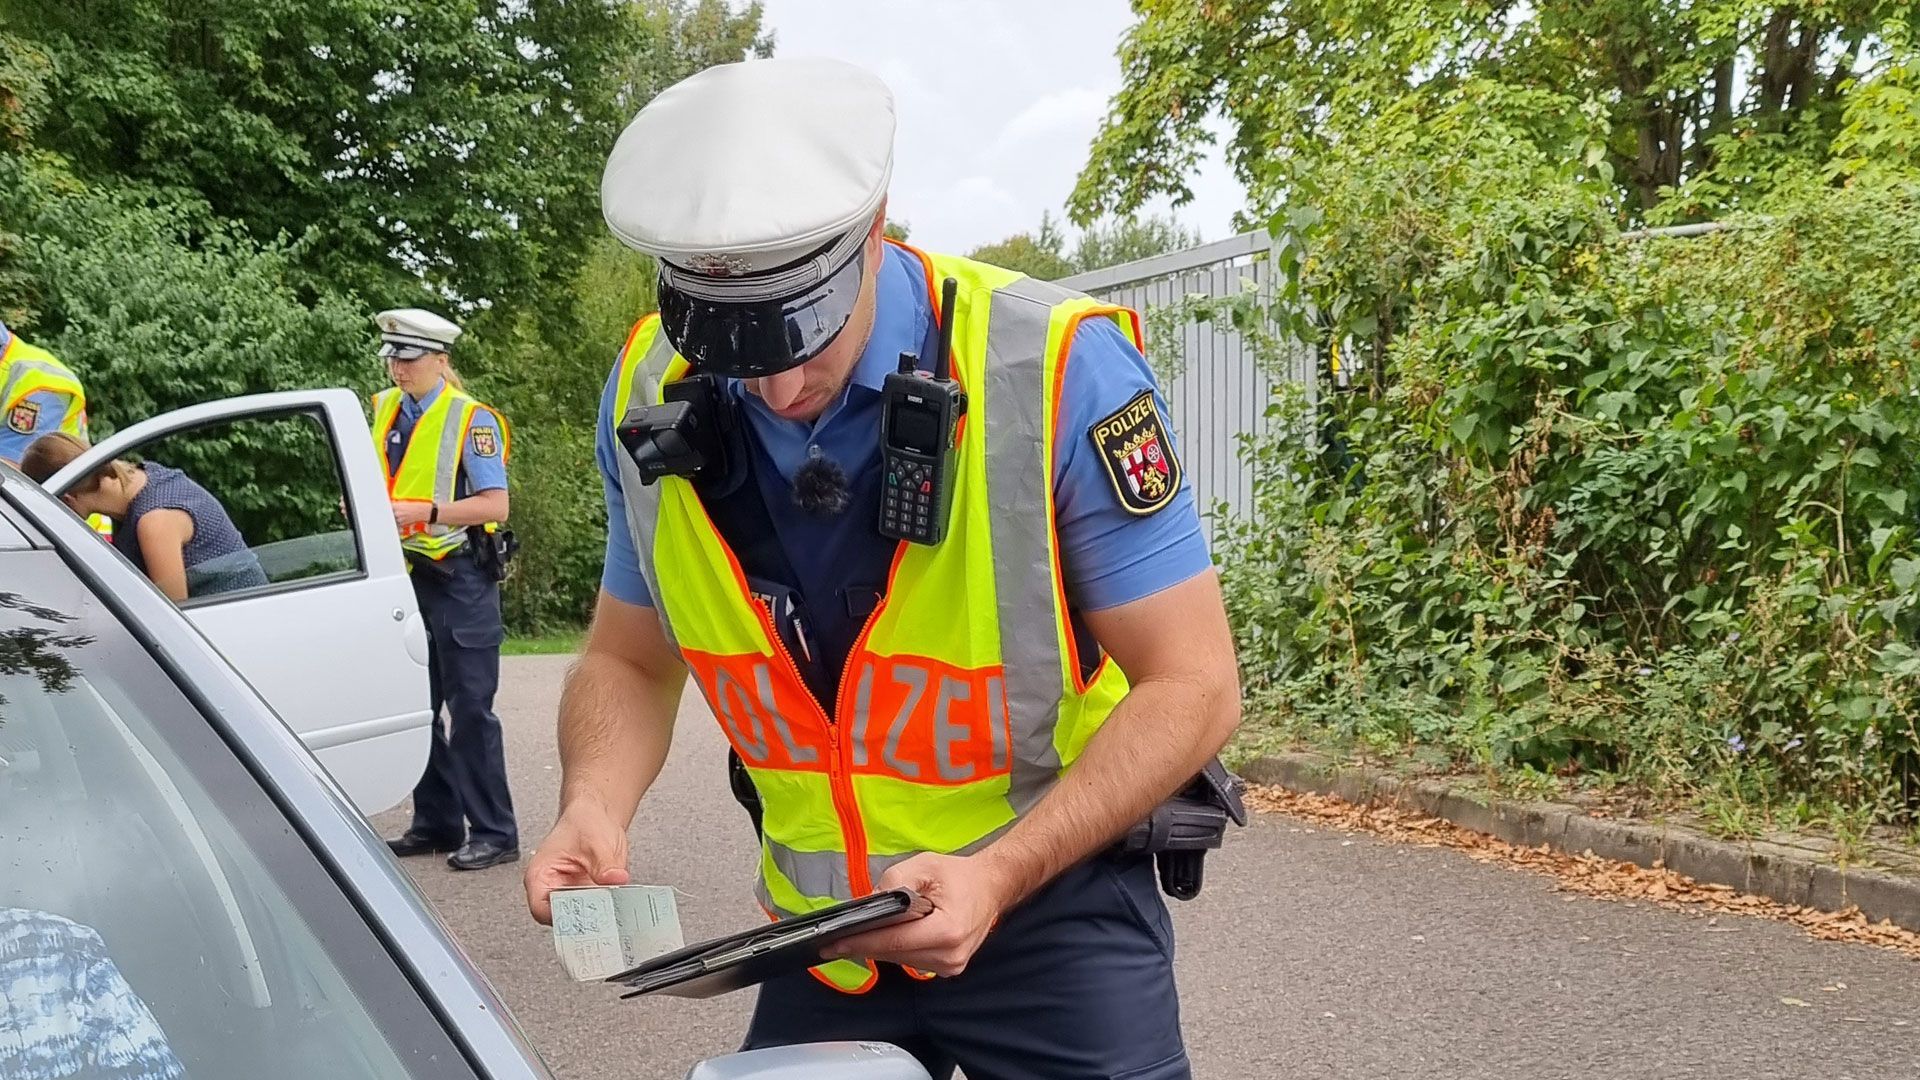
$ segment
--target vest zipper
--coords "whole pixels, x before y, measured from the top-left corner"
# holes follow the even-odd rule
[[[828,711],[813,693],[777,631],[770,605],[749,594],[771,644],[791,675],[824,720],[829,740],[828,777],[846,848],[850,890],[856,899],[871,893],[874,889],[869,870],[867,838],[851,780],[851,746],[841,738],[838,718],[851,692],[850,680],[856,659],[862,654],[872,630],[890,598],[894,574],[907,544],[899,543],[888,574],[887,589],[865,621],[843,664],[834,711]]]
[[[831,792],[846,848],[850,889],[855,899],[872,893],[872,885],[867,865],[867,842],[858,806],[849,775],[848,748],[841,739],[836,716],[823,707],[801,674],[795,661],[777,631],[770,606],[756,597],[752,601],[775,652],[785,664],[788,672],[824,721],[829,741],[827,765]],[[849,671],[867,634],[864,627],[861,636],[848,655],[846,667]]]

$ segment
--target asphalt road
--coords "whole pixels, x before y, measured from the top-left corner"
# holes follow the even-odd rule
[[[1205,1078],[1422,1078],[1693,1077],[1911,1080],[1920,1073],[1920,963],[1867,946],[1814,942],[1792,926],[1740,916],[1705,917],[1559,894],[1547,878],[1482,864],[1450,850],[1407,848],[1263,814],[1209,862],[1206,894],[1175,909],[1185,1028],[1197,1076]],[[461,875],[429,857],[407,865],[475,961],[491,978],[557,1076],[569,1080],[679,1078],[696,1059],[735,1048],[752,1002],[746,993],[698,1003],[671,999],[623,1002],[607,986],[570,983],[523,904],[518,865]],[[724,787],[724,740],[700,701],[683,705],[672,757],[632,827],[634,880],[677,887],[687,940],[740,928],[759,918],[747,892],[753,860],[750,827]],[[524,848],[535,846],[553,820],[559,781],[552,723],[566,657],[507,658],[499,700]],[[390,831],[407,820],[398,810],[375,822]]]

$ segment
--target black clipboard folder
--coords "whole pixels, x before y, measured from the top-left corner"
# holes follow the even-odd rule
[[[924,917],[933,910],[931,902],[909,889],[892,889],[743,932],[694,944],[654,958],[605,980],[631,988],[624,998],[660,993],[687,998],[708,998],[823,963],[820,949],[833,942],[870,930]]]

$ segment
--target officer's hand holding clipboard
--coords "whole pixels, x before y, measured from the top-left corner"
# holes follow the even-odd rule
[[[630,987],[627,998],[657,993],[693,998],[708,998],[823,963],[822,949],[832,942],[887,926],[922,918],[934,910],[931,902],[912,890],[902,888],[878,892],[865,897],[740,933],[687,946],[608,977],[606,981]]]

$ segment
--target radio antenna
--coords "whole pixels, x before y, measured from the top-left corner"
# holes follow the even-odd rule
[[[935,359],[934,378],[940,382],[949,382],[951,371],[951,351],[954,328],[954,313],[957,291],[957,280],[949,276],[943,283],[940,335]]]

